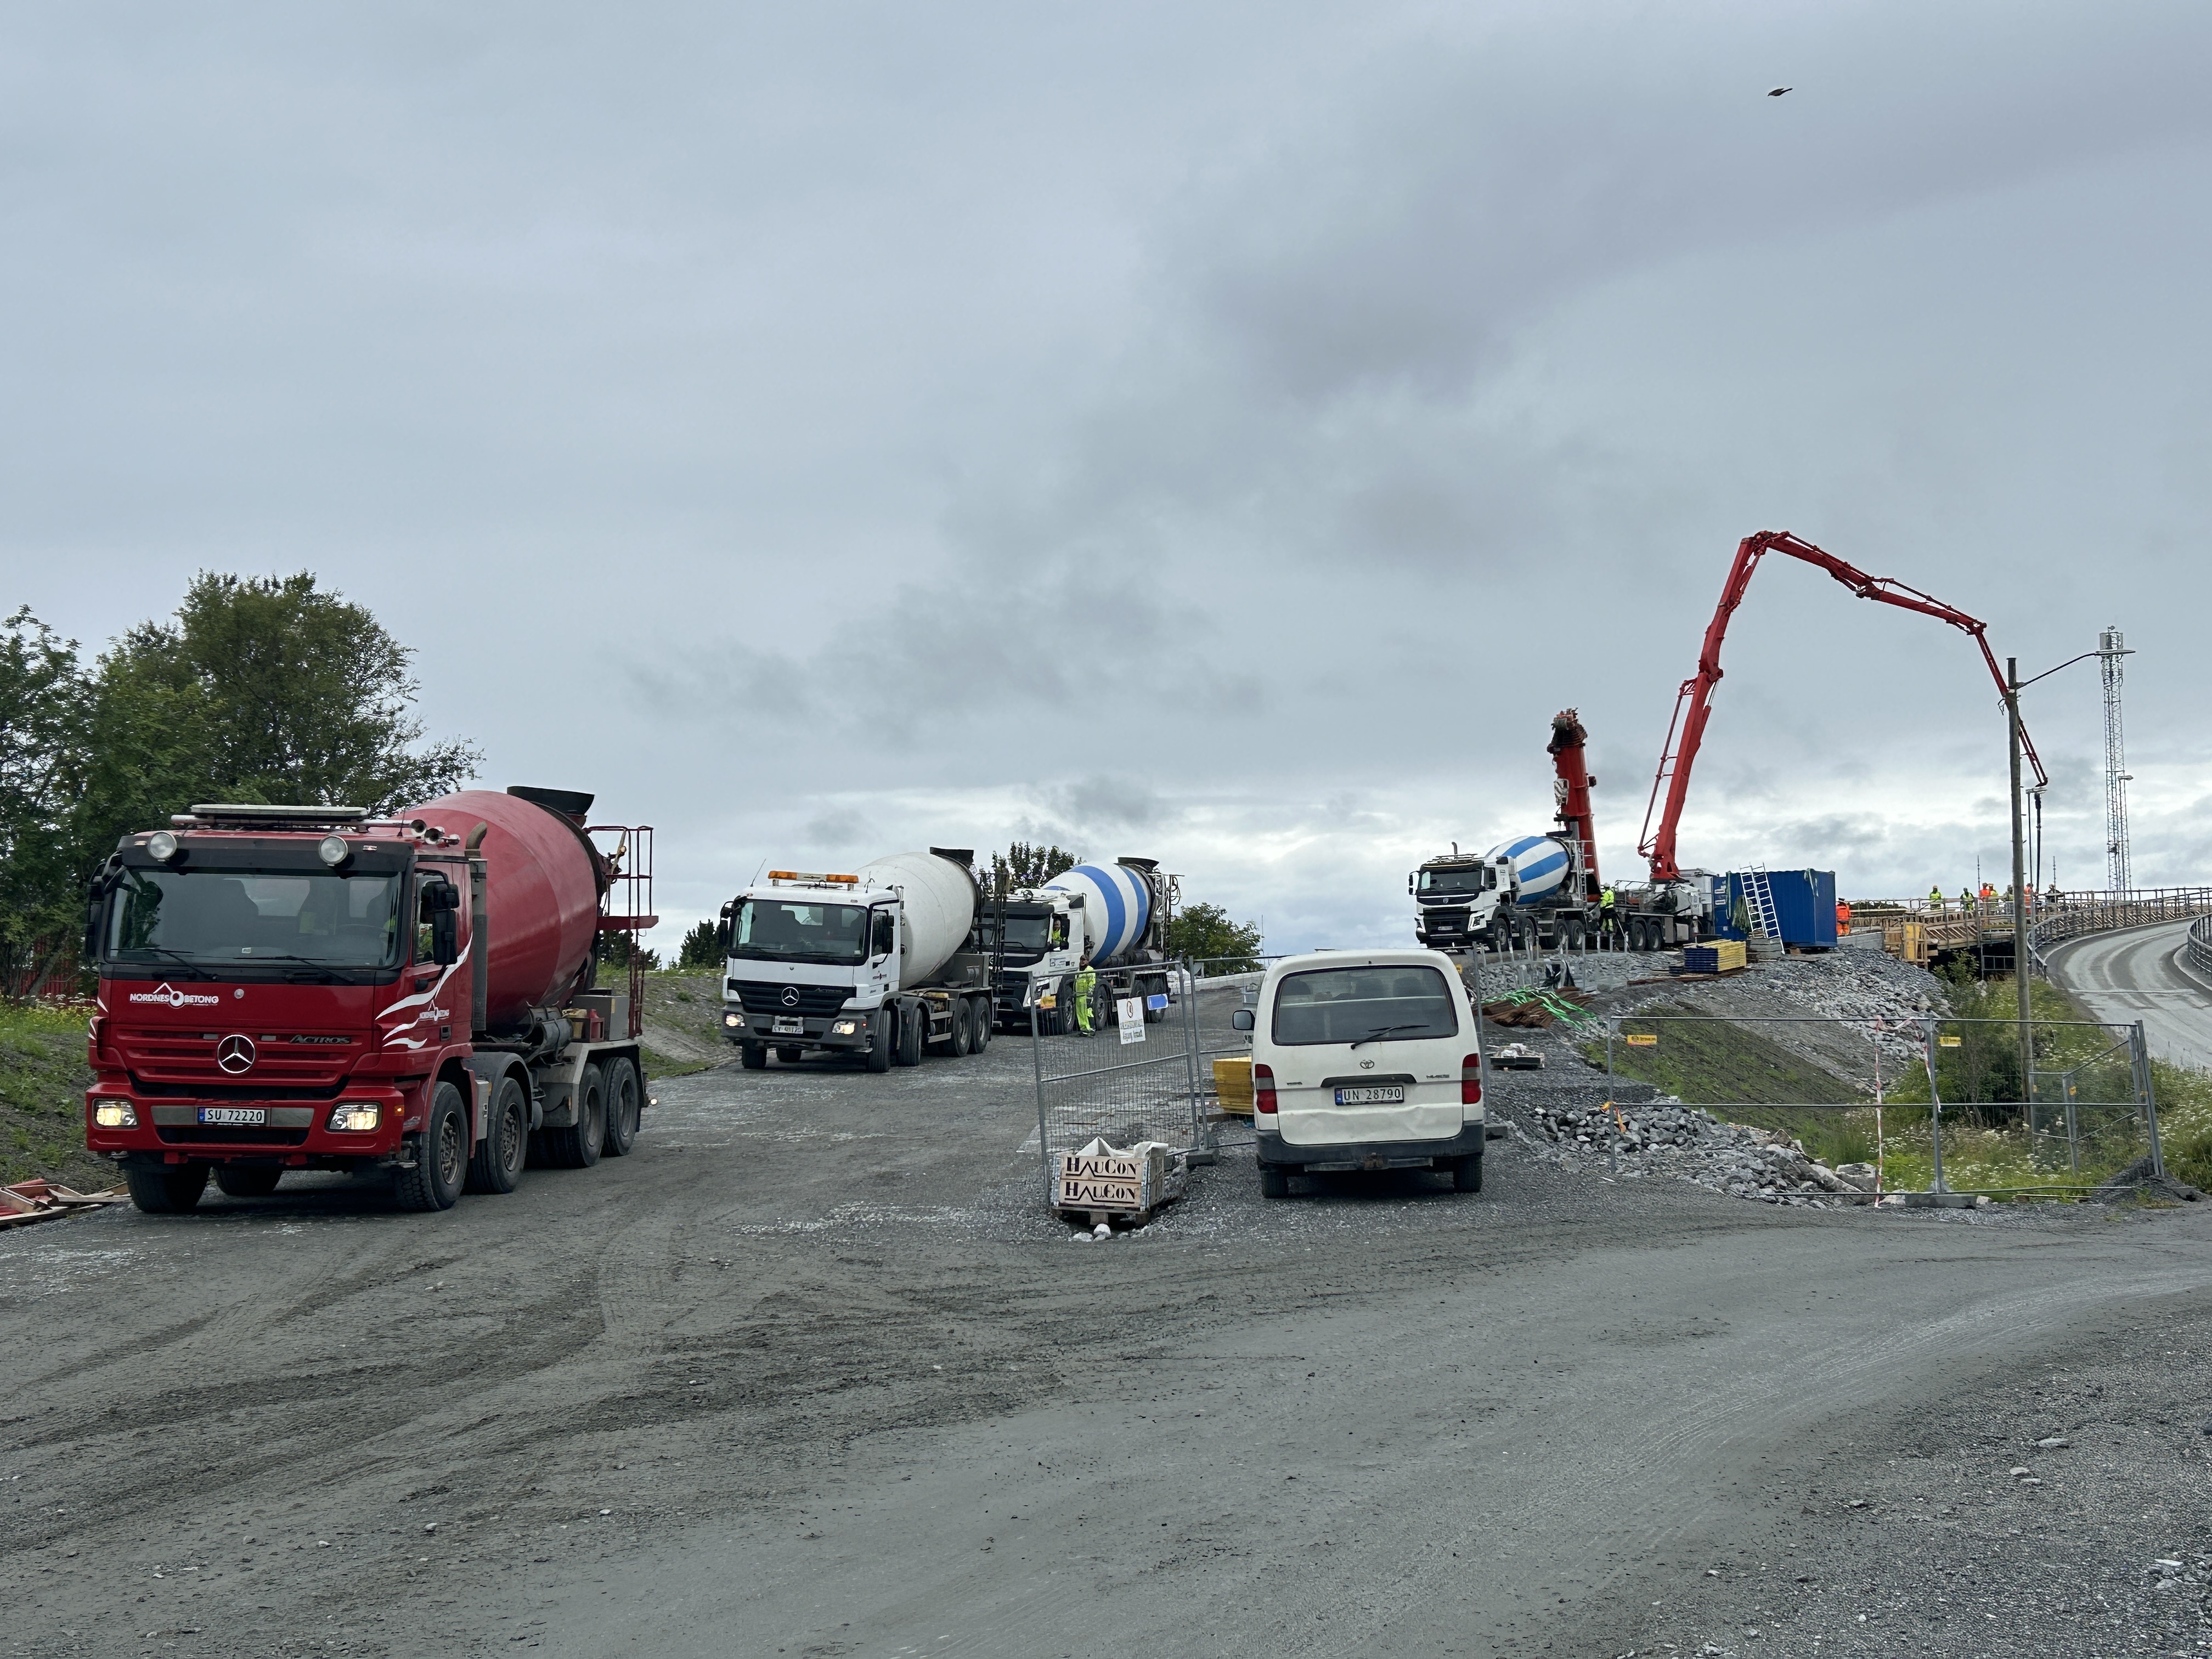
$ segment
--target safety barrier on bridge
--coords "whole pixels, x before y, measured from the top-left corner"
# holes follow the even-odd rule
[[[2054,900],[2046,896],[2038,901],[2030,928],[2031,944],[2039,957],[2046,948],[2073,937],[2212,915],[2212,887],[2179,887],[2106,892],[2092,891],[2063,892]]]
[[[2208,977],[2212,977],[2212,915],[2192,924],[2189,932],[2186,948],[2190,964]]]

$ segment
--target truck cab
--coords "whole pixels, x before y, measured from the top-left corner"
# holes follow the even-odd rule
[[[1492,919],[1502,899],[1510,896],[1511,860],[1455,854],[1429,860],[1408,878],[1408,889],[1417,901],[1416,940],[1430,949],[1462,951],[1475,949],[1489,937]]]
[[[984,914],[985,945],[994,957],[993,1019],[999,1030],[1028,1029],[1029,1010],[1049,995],[1054,1005],[1047,1016],[1058,1024],[1068,1013],[1073,976],[1079,968],[1082,938],[1081,898],[1048,889],[1016,889],[1001,902],[990,902]]]

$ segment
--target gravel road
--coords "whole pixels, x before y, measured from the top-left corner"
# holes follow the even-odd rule
[[[2212,991],[2179,961],[2190,924],[2185,921],[2078,938],[2054,947],[2048,957],[2051,976],[2095,1019],[2122,1024],[2142,1021],[2153,1054],[2197,1069],[2212,1069]]]
[[[370,1186],[332,1176],[170,1219],[118,1210],[0,1236],[0,1291],[11,1386],[0,1413],[0,1595],[8,1652],[192,1655],[1172,1655],[2196,1652],[2201,1589],[2143,1590],[2140,1614],[2109,1591],[2208,1543],[2201,1491],[2212,1206],[1978,1215],[1782,1210],[1672,1183],[1574,1175],[1496,1142],[1485,1193],[1457,1196],[1433,1176],[1343,1176],[1287,1204],[1263,1204],[1247,1153],[1197,1172],[1184,1203],[1141,1234],[1080,1245],[1039,1208],[1026,1045],[1003,1038],[986,1055],[876,1077],[815,1065],[666,1079],[635,1154],[428,1217],[394,1214]],[[1937,1606],[1946,1564],[1977,1571],[1998,1618]],[[2082,1646],[2078,1607],[2103,1594],[2110,1644]],[[2042,1459],[2063,1472],[2029,1489],[2002,1471]],[[1905,1519],[1938,1495],[1975,1522]],[[2075,1438],[2063,1455],[2032,1449],[2053,1424]]]

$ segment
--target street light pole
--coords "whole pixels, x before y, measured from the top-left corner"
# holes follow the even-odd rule
[[[2007,658],[2007,702],[2008,720],[2011,811],[2012,921],[2024,1116],[2033,1127],[2033,1043],[2031,1018],[2030,948],[2027,929],[2021,781],[2022,744],[2019,695],[2021,687],[2016,658]]]

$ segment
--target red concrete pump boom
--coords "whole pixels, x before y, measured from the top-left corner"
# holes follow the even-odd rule
[[[1704,637],[1696,674],[1682,683],[1649,804],[1638,852],[1649,860],[1652,881],[1673,881],[1681,875],[1675,855],[1677,830],[1695,760],[1710,714],[1712,696],[1723,674],[1718,659],[1726,629],[1761,558],[1770,551],[1782,552],[1821,568],[1862,598],[1929,615],[1970,635],[1978,647],[2002,696],[2006,690],[2003,674],[1985,638],[1985,623],[1894,579],[1873,577],[1787,532],[1763,532],[1747,537],[1739,544],[1716,611]],[[2039,788],[2049,781],[2022,724],[2021,744]],[[1656,834],[1650,829],[1655,811],[1660,812]]]
[[[1589,793],[1595,781],[1587,773],[1583,757],[1587,734],[1576,709],[1569,708],[1554,715],[1553,736],[1547,750],[1554,757],[1557,819],[1564,832],[1579,848],[1581,866],[1570,884],[1577,897],[1595,900],[1601,890]]]

